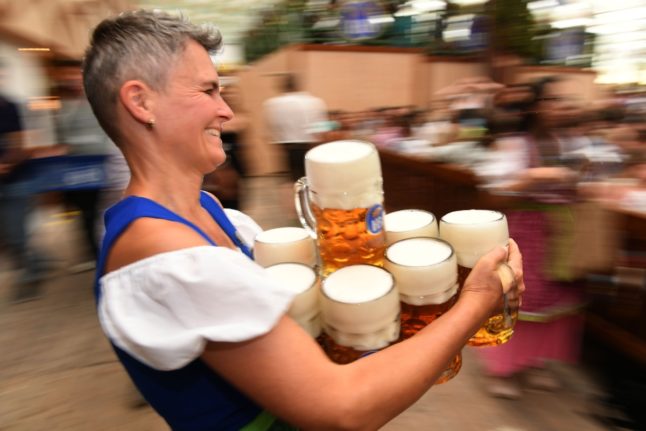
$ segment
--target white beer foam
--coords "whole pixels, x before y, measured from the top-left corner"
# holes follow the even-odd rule
[[[447,214],[442,217],[442,220],[449,223],[462,224],[478,224],[494,222],[500,220],[502,216],[500,212],[489,210],[483,210],[472,209],[468,210],[455,211]]]
[[[357,304],[372,301],[385,295],[392,287],[392,279],[390,275],[382,269],[368,265],[355,265],[346,267],[340,269],[328,276],[324,283],[322,288],[325,294],[330,298],[340,302],[351,304]]]
[[[284,243],[302,240],[309,237],[308,232],[304,228],[294,227],[282,227],[263,231],[256,236],[256,240],[259,241],[269,243]]]
[[[388,247],[386,253],[385,267],[393,276],[402,301],[414,305],[437,303],[436,301],[445,297],[443,294],[447,292],[457,284],[457,259],[450,245],[441,240],[432,238],[410,238],[398,242]]]
[[[315,241],[305,229],[296,227],[282,227],[261,232],[256,237],[254,243],[254,260],[262,266],[266,267],[281,263],[301,263],[313,267],[317,261]]]
[[[309,151],[307,157],[311,160],[318,163],[332,163],[332,164],[356,161],[369,155],[373,150],[370,145],[361,141],[345,140],[347,141],[336,141],[318,146]]]
[[[430,212],[411,209],[401,210],[386,214],[385,219],[385,226],[387,231],[400,232],[417,229],[428,225],[434,222],[435,218]]]
[[[440,220],[440,237],[452,245],[456,253],[458,264],[464,267],[473,268],[480,257],[498,246],[508,246],[509,235],[506,217],[500,212],[488,210],[462,210],[447,214]]]
[[[304,292],[312,286],[316,279],[316,274],[312,269],[302,264],[294,263],[281,263],[266,268],[266,270],[272,279],[277,281],[291,292],[297,294]]]
[[[308,185],[314,193],[314,202],[322,208],[348,209],[359,208],[368,208],[383,202],[383,194],[381,186],[382,178],[381,167],[378,152],[372,144],[365,142],[353,140],[331,142],[319,145],[308,151],[305,157],[305,169]]]
[[[387,258],[396,264],[407,266],[413,266],[417,267],[433,265],[441,262],[449,258],[453,251],[450,245],[446,243],[428,238],[412,238],[395,243],[387,249],[386,254]]]

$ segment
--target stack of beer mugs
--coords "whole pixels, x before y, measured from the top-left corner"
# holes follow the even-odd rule
[[[506,245],[508,241],[506,220],[501,213],[482,210],[463,215],[458,212],[446,215],[439,224],[432,213],[417,209],[403,210],[384,215],[382,179],[378,152],[372,144],[359,141],[339,141],[319,145],[305,155],[305,176],[295,183],[295,205],[303,228],[280,228],[264,232],[255,239],[254,258],[271,271],[273,277],[293,284],[297,297],[289,314],[315,338],[323,328],[318,339],[328,355],[337,363],[347,363],[413,335],[447,311],[455,302],[468,273],[479,257],[498,245]],[[513,321],[508,310],[506,315],[492,317],[468,344],[475,345],[499,344],[508,340],[513,330]],[[448,381],[458,373],[462,360],[459,352],[436,383]],[[318,300],[312,301],[311,289],[317,292]]]

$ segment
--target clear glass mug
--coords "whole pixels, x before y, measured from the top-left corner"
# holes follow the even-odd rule
[[[400,240],[417,237],[437,238],[440,234],[435,216],[430,212],[418,209],[404,209],[386,214],[385,219],[386,242],[388,246]]]
[[[267,267],[281,263],[301,263],[313,268],[317,265],[317,256],[315,243],[308,231],[303,228],[295,227],[281,227],[263,231],[256,236],[254,240],[254,259],[260,266]]]
[[[458,292],[457,260],[451,244],[436,238],[415,237],[396,242],[387,248],[385,258],[385,268],[393,275],[399,292],[401,304],[401,339],[409,338],[434,321],[451,308],[456,301]],[[455,377],[461,368],[462,360],[460,351],[451,361],[435,383],[443,383]]]
[[[372,144],[360,141],[337,141],[317,146],[308,152],[305,157],[305,167],[306,175],[295,183],[295,206],[301,223],[316,240],[320,259],[320,273],[324,277],[342,267],[358,264],[370,264],[382,267],[385,247],[383,196],[381,169],[378,152]]]
[[[274,265],[268,266],[266,270],[271,278],[294,293],[295,295],[287,313],[292,318],[307,332],[314,338],[317,338],[321,333],[322,328],[320,319],[319,288],[319,279],[315,271],[309,266],[299,263],[280,263]]]
[[[458,282],[461,289],[472,269],[481,257],[498,246],[508,247],[509,237],[507,220],[504,214],[497,211],[473,209],[452,212],[443,216],[439,223],[440,238],[451,244],[456,253],[458,265]],[[468,341],[468,345],[475,346],[492,346],[505,343],[511,339],[518,314],[518,307],[508,307],[508,297],[505,293],[503,308],[488,318],[474,336]],[[498,270],[500,277],[507,277],[507,265],[502,265]]]
[[[400,333],[400,307],[399,296],[392,275],[384,269],[375,266],[362,264],[344,267],[336,271],[321,282],[321,314],[323,329],[326,336],[323,337],[323,347],[327,354],[334,362],[342,364],[348,363],[381,349],[398,340]]]

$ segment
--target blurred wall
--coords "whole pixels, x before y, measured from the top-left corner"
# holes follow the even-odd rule
[[[331,110],[361,111],[380,107],[412,105],[425,109],[429,108],[438,91],[464,78],[488,76],[487,65],[469,59],[445,57],[429,57],[420,50],[407,48],[316,45],[293,45],[265,57],[239,74],[239,84],[245,109],[249,117],[249,125],[245,139],[247,162],[251,175],[261,175],[285,170],[280,152],[270,146],[262,110],[263,102],[269,98],[279,94],[280,75],[288,72],[296,74],[303,89],[323,99]],[[547,75],[558,75],[562,77],[568,92],[575,99],[586,103],[596,99],[595,73],[589,70],[544,66],[518,66],[508,68],[504,75],[505,84],[530,81]]]
[[[416,79],[415,73],[421,61],[420,54],[405,51],[400,53],[372,51],[365,52],[323,51],[308,50],[301,53],[303,60],[301,72],[304,79],[304,88],[325,100],[329,109],[341,109],[351,111],[359,111],[388,106],[400,106],[413,104]]]
[[[361,111],[380,107],[413,105],[423,108],[429,107],[434,92],[458,79],[483,75],[485,68],[479,63],[454,61],[444,58],[435,63],[419,50],[405,48],[305,45],[287,47],[262,59],[239,73],[239,84],[245,110],[249,117],[249,125],[245,137],[247,164],[251,175],[262,175],[280,171],[285,169],[280,152],[269,143],[262,107],[265,100],[279,94],[280,75],[289,72],[297,74],[302,89],[323,99],[331,110]]]

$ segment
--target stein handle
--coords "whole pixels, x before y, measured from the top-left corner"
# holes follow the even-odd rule
[[[510,307],[508,295],[511,289],[516,287],[516,282],[513,270],[507,263],[504,262],[497,267],[497,272],[503,287],[503,318],[505,327],[509,328],[513,327],[513,314],[519,310],[513,309]]]
[[[316,221],[311,209],[309,195],[309,188],[306,177],[302,177],[294,183],[294,198],[296,211],[301,224],[308,232],[313,239],[317,238],[316,229]]]

